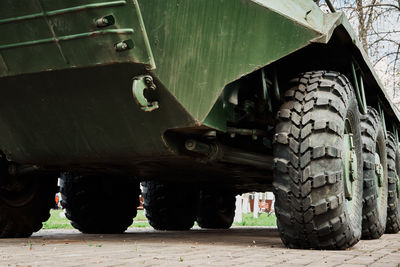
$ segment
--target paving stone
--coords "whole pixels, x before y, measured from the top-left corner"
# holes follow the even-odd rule
[[[229,230],[205,230],[197,229],[182,232],[176,231],[172,232],[156,231],[148,228],[144,229],[129,229],[127,233],[120,235],[91,235],[81,234],[75,230],[43,230],[26,239],[2,239],[0,243],[0,266],[56,266],[60,267],[67,266],[81,267],[88,266],[174,266],[180,267],[195,266],[275,266],[288,266],[292,267],[301,266],[315,267],[322,266],[341,266],[354,267],[358,266],[385,267],[399,267],[400,259],[400,234],[392,235],[385,235],[379,240],[360,241],[355,247],[342,251],[294,250],[287,249],[282,245],[276,229],[255,227],[235,227]]]

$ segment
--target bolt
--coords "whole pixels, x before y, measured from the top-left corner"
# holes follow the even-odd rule
[[[357,158],[354,150],[353,149],[350,153],[349,157],[350,161],[350,178],[351,182],[354,182],[356,178],[357,174],[357,167],[353,165],[356,164],[357,164],[356,161]]]
[[[104,27],[109,25],[109,22],[107,18],[100,18],[96,20],[96,26],[99,27]]]
[[[353,134],[350,133],[349,135],[350,141],[350,149],[353,150],[355,149],[353,137]]]
[[[187,140],[185,143],[185,145],[186,149],[191,151],[195,149],[194,148],[196,147],[196,141],[192,140]]]
[[[124,42],[120,42],[119,44],[118,42],[115,46],[116,51],[118,51],[118,52],[127,50],[129,48],[127,44]]]

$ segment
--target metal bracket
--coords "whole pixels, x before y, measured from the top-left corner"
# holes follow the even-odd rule
[[[153,111],[159,108],[159,104],[158,101],[149,101],[145,95],[144,96],[144,91],[147,90],[155,90],[156,86],[153,81],[152,77],[148,75],[142,75],[144,76],[140,76],[133,78],[132,88],[133,96],[136,102],[144,112],[149,112]]]
[[[393,133],[395,137],[395,141],[397,148],[399,145],[399,138],[398,131],[396,125],[393,124],[392,127]]]
[[[385,119],[384,113],[380,103],[380,101],[378,101],[378,110],[381,118],[383,130],[384,132],[385,139],[387,139],[387,129]]]
[[[133,0],[134,5],[136,10],[137,15],[140,25],[141,30],[143,35],[143,39],[145,43],[146,48],[149,59],[150,66],[150,70],[152,70],[156,69],[156,65],[155,61],[151,47],[149,39],[147,33],[143,18],[141,12],[140,6],[139,5],[138,0]]]
[[[382,187],[383,185],[384,174],[383,167],[381,163],[381,161],[380,157],[378,153],[375,153],[375,172],[377,177],[378,183],[378,187]]]
[[[272,112],[272,108],[271,97],[268,89],[271,87],[272,82],[269,81],[266,77],[265,71],[263,67],[261,70],[261,74],[263,90],[263,99],[266,100],[269,112]]]
[[[356,71],[354,61],[352,61],[351,64],[352,73],[353,77],[354,85],[356,90],[356,94],[360,110],[363,115],[367,114],[367,105],[365,95],[364,84],[362,74],[358,77]]]
[[[326,3],[329,9],[332,13],[336,13],[336,10],[333,5],[331,1],[329,0],[325,0]]]
[[[276,66],[275,66],[273,70],[273,88],[274,96],[276,101],[280,102],[281,99],[280,92],[279,84],[278,79],[278,72]]]

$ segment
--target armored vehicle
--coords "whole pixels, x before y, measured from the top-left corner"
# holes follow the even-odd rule
[[[22,237],[40,229],[53,204],[58,176],[62,178],[61,191],[67,216],[75,227],[85,233],[119,233],[125,231],[135,217],[141,183],[147,217],[154,228],[164,230],[189,230],[196,220],[201,228],[230,228],[233,219],[236,194],[254,191],[274,191],[276,200],[275,207],[279,232],[285,245],[292,248],[345,249],[357,243],[361,238],[378,238],[385,232],[393,233],[399,231],[399,148],[398,143],[399,113],[390,100],[345,16],[339,12],[323,13],[313,0],[129,0],[18,0],[1,0],[0,5],[0,143],[1,156],[0,199],[0,237]]]

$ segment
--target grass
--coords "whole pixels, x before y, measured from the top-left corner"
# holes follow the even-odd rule
[[[243,214],[243,219],[242,223],[234,223],[235,226],[276,226],[276,219],[275,215],[270,215],[265,213],[261,213],[258,218],[253,218],[253,213]],[[43,229],[73,229],[68,219],[59,215],[64,212],[61,210],[51,210],[50,215],[51,213],[49,220],[43,223]],[[137,228],[146,227],[150,227],[149,223],[148,223],[143,210],[139,210],[137,216],[135,217],[134,222],[130,227]],[[197,225],[197,223],[194,224]]]
[[[259,214],[259,218],[254,218],[252,213],[246,213],[248,214],[243,214],[242,221],[241,223],[234,223],[235,226],[276,226],[276,216],[273,214],[263,213]]]
[[[53,210],[53,208],[50,212],[50,217],[47,221],[43,223],[43,229],[73,229],[68,219],[60,216],[60,213],[63,213],[63,210]]]
[[[63,210],[56,210],[52,209],[50,212],[50,217],[47,221],[43,223],[43,229],[74,229],[71,225],[69,220],[61,215],[63,214]],[[150,227],[149,223],[148,223],[144,213],[143,210],[138,210],[138,213],[134,220],[134,223],[129,227]]]

